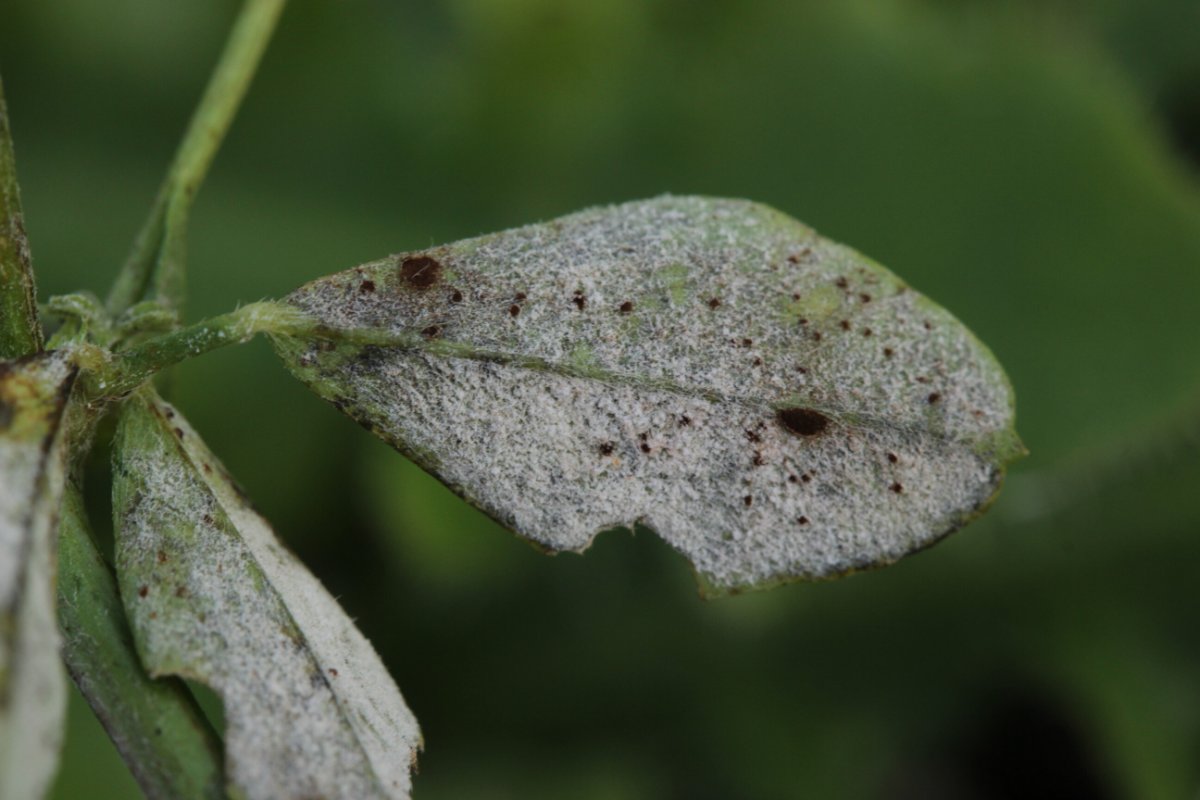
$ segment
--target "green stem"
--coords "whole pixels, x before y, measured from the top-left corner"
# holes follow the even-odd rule
[[[183,329],[153,338],[116,354],[106,366],[85,376],[85,396],[92,399],[123,396],[162,370],[187,359],[228,345],[244,343],[260,332],[283,334],[312,335],[314,322],[288,306],[268,300],[244,306],[232,312],[202,321]]]
[[[3,87],[0,82],[0,359],[10,359],[41,350],[43,345],[41,329],[38,321],[35,286],[28,243],[25,231]]]
[[[143,669],[136,652],[114,576],[92,540],[79,490],[71,483],[64,494],[59,531],[58,619],[64,638],[63,656],[72,678],[110,736],[147,798],[221,798],[225,797],[221,742],[183,683],[175,678],[151,679]]]
[[[223,53],[189,125],[147,220],[137,238],[132,252],[113,285],[106,304],[109,312],[115,317],[146,294],[152,274],[157,270],[156,290],[160,300],[176,308],[182,307],[185,290],[185,247],[187,222],[192,202],[245,94],[272,34],[286,0],[246,0]]]

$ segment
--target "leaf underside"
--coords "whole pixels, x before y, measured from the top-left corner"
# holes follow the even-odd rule
[[[893,562],[965,524],[994,498],[1007,463],[1020,454],[1011,388],[993,356],[961,323],[876,263],[768,207],[746,201],[685,197],[666,197],[580,212],[557,220],[377,261],[312,282],[284,299],[318,328],[315,338],[275,336],[276,351],[303,382],[507,526],[548,550],[583,550],[600,530],[643,523],[688,557],[707,591],[719,593],[798,579],[820,579]]]
[[[77,371],[63,352],[51,352],[0,363],[0,519],[0,797],[16,800],[42,797],[50,787],[58,762],[66,697],[65,675],[59,656],[60,641],[55,613],[55,525],[65,479],[65,449],[61,433],[65,404]]]
[[[226,720],[226,770],[232,793],[249,798],[408,798],[410,771],[421,741],[416,722],[375,651],[320,583],[280,543],[181,415],[146,391],[123,406],[114,449],[114,513],[116,521],[118,582],[142,662],[152,675],[177,675],[207,684],[222,697]]]

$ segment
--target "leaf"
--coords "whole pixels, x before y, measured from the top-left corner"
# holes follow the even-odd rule
[[[0,797],[11,800],[42,797],[48,790],[57,768],[66,698],[65,678],[59,656],[60,641],[55,616],[55,526],[65,478],[65,451],[61,422],[76,372],[68,356],[60,351],[29,356],[15,361],[0,362]]]
[[[233,793],[250,798],[407,798],[410,769],[421,741],[416,721],[374,650],[319,582],[280,543],[181,415],[157,397],[144,392],[125,404],[118,425],[114,455],[114,512],[117,525],[117,578],[142,662],[152,675],[177,675],[210,685],[222,698],[226,717],[226,770]]]
[[[64,637],[63,658],[78,689],[97,716],[148,800],[172,800],[176,798],[225,798],[220,741],[185,685],[177,679],[152,680],[141,666],[128,625],[114,575],[93,541],[79,489],[69,481],[62,503],[59,528],[58,621]]]
[[[308,284],[284,300],[309,318],[314,337],[275,336],[276,349],[297,378],[503,523],[549,550],[583,550],[600,529],[644,523],[689,559],[710,591],[723,592],[800,578],[824,578],[892,562],[964,525],[994,498],[1007,464],[1023,450],[1013,428],[1013,392],[991,354],[957,320],[877,264],[765,206],[737,200],[667,197],[583,212],[545,223],[373,262]]]

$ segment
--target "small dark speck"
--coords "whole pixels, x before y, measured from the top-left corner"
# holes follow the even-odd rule
[[[522,292],[517,292],[514,297],[514,299],[517,303],[523,301],[527,299],[526,293]]]
[[[903,491],[903,486],[899,482],[895,482],[890,485],[890,491],[897,494],[901,494]]]
[[[820,341],[824,337],[820,331],[813,331],[812,336],[815,341]]]
[[[640,449],[642,452],[647,454],[651,452],[651,447],[648,443],[643,441],[640,445]]]
[[[599,445],[599,451],[601,455],[606,456],[612,455],[614,451],[615,447],[612,442],[605,442]]]
[[[331,676],[336,678],[339,674],[337,669],[333,668],[328,668],[328,672]]]
[[[509,307],[508,313],[514,318],[519,315],[521,310],[519,305],[514,304]]]
[[[754,443],[761,443],[762,439],[760,435],[756,431],[747,429],[744,432],[748,440]]]
[[[425,256],[417,256],[404,259],[400,266],[400,278],[410,287],[416,289],[427,289],[434,285],[440,279],[441,266],[435,259]]]
[[[365,280],[360,283],[359,289],[361,293],[370,293],[374,292],[376,287],[374,282],[370,280]]]
[[[427,339],[434,339],[439,337],[441,333],[441,328],[437,325],[432,325],[425,328],[420,332],[422,336]]]
[[[203,524],[210,526],[214,524],[214,519],[211,515],[207,513],[203,515],[202,520]]]
[[[885,347],[883,351],[885,358],[891,358],[894,356],[894,352],[893,348]]]
[[[766,463],[761,451],[756,451],[753,460],[753,466],[762,466]]]
[[[926,331],[931,331],[933,326],[932,325],[929,321],[925,321],[924,320],[923,325]]]
[[[929,378],[925,376],[918,376],[914,379],[919,383],[925,384],[929,383]]]
[[[685,427],[690,426],[692,421],[690,417],[686,415],[680,415],[679,420],[679,425]]]
[[[810,483],[812,479],[811,474],[807,473],[801,474],[800,480],[804,483]]]
[[[934,404],[938,403],[941,399],[941,394],[937,392],[933,392],[928,395],[927,400],[928,404]]]
[[[456,290],[452,293],[450,298],[451,302],[458,303],[463,301],[463,295],[460,290]]]
[[[184,432],[180,427],[175,427],[174,430],[175,435],[180,439],[184,439]]]
[[[178,598],[182,598],[186,596],[188,592],[186,587],[181,585],[182,586],[178,586],[175,592],[175,596]]]
[[[793,293],[791,298],[795,301],[800,301],[801,297],[800,293]]]
[[[160,564],[164,563],[168,561],[168,556],[164,550],[158,550],[157,553],[157,560]]]
[[[138,597],[145,598],[148,594],[148,586],[144,585],[139,587],[138,592]]]
[[[212,474],[212,469],[211,465],[206,462],[203,462],[202,465],[203,471],[207,474]]]
[[[898,456],[892,452],[887,452],[887,458],[890,463],[894,464],[898,463]]]
[[[862,335],[865,337],[870,337],[874,334],[871,328],[864,328],[862,331]]]
[[[172,419],[175,417],[175,413],[171,408],[167,408],[164,413],[165,417],[168,419]]]
[[[626,301],[621,304],[619,308],[619,312],[623,314],[628,314],[633,311],[634,305],[631,301]]]
[[[807,374],[809,370],[808,369],[807,367],[801,366],[797,366],[796,368],[799,373],[803,374]]]
[[[780,409],[777,413],[777,419],[788,431],[804,436],[813,436],[822,433],[828,427],[829,419],[825,415],[815,410],[797,407],[793,408]]]
[[[848,289],[848,280],[844,277],[839,277],[835,282],[837,287],[843,289]]]
[[[755,357],[752,362],[752,366],[762,366],[763,362],[762,357]]]
[[[753,344],[753,340],[749,338],[743,338],[741,341],[741,345],[744,347],[751,347]]]
[[[584,310],[587,304],[586,297],[580,292],[576,292],[573,297],[572,301],[578,310]]]
[[[798,524],[805,525],[809,524],[809,519],[805,516],[800,516],[797,520]]]
[[[846,320],[841,320],[839,324],[840,328],[845,331],[849,331],[851,327],[850,321]]]
[[[721,299],[713,296],[708,302],[708,306],[712,309],[717,309],[722,303]]]
[[[752,496],[748,495],[743,498],[744,505],[748,507],[752,505],[753,500]]]
[[[861,293],[860,298],[861,302],[865,304],[871,302],[871,295],[866,293]]]

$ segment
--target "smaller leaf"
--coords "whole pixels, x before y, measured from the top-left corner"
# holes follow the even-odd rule
[[[171,406],[145,392],[127,402],[120,417],[114,451],[114,511],[116,523],[118,581],[142,662],[152,675],[178,675],[210,685],[222,698],[226,717],[226,770],[232,792],[250,798],[407,798],[410,791],[410,770],[421,741],[417,723],[374,650],[320,583],[280,543],[186,421]]]
[[[64,409],[77,370],[61,350],[0,363],[0,799],[19,800],[44,796],[55,774],[61,744],[66,695],[65,678],[59,656],[60,642],[55,615],[54,560],[56,519],[65,479],[65,450],[62,433]]]

